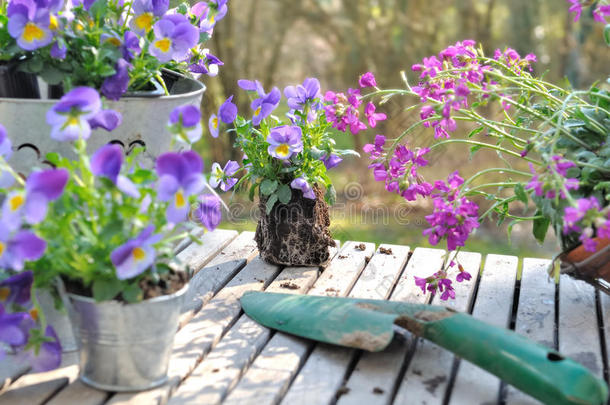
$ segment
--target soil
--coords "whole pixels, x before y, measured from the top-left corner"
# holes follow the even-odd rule
[[[392,255],[393,253],[391,248],[387,248],[381,247],[379,249],[381,254]]]
[[[164,274],[158,282],[154,283],[151,278],[147,277],[144,278],[139,281],[139,285],[143,292],[143,299],[148,299],[175,293],[184,287],[188,281],[187,272],[171,270],[168,273]],[[67,292],[87,297],[93,297],[92,291],[91,287],[84,287],[80,281],[65,279],[63,281]],[[120,294],[113,298],[115,300],[126,303]]]
[[[364,243],[361,243],[355,246],[356,251],[357,250],[363,251],[367,248],[366,247]]]
[[[283,288],[292,290],[296,290],[300,287],[294,283],[290,282],[284,282],[280,284],[280,287]]]
[[[272,264],[292,266],[325,266],[330,259],[329,247],[336,245],[329,232],[330,220],[328,206],[324,200],[321,188],[316,185],[314,189],[316,196],[315,200],[304,198],[300,190],[292,190],[292,198],[289,204],[276,203],[268,216],[266,212],[267,196],[260,195],[259,207],[261,215],[256,229],[255,238],[261,258]]]

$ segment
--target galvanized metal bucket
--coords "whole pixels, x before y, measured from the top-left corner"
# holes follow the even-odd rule
[[[117,301],[96,302],[91,298],[68,293],[70,316],[77,341],[80,346],[79,352],[80,360],[80,377],[83,382],[96,388],[108,391],[136,391],[150,389],[167,382],[167,369],[184,297],[188,289],[188,284],[179,291],[173,294],[150,299],[134,304],[124,304]]]
[[[88,150],[91,154],[100,147],[110,142],[121,144],[127,153],[136,146],[146,146],[146,151],[141,158],[141,162],[151,168],[157,155],[169,151],[171,137],[166,128],[170,113],[175,108],[182,105],[200,105],[205,87],[202,82],[179,75],[177,80],[172,83],[169,96],[153,97],[124,97],[116,101],[105,101],[105,107],[121,112],[123,119],[122,124],[111,133],[101,129],[94,130],[88,141]],[[35,167],[44,167],[47,153],[55,152],[67,157],[74,157],[70,145],[52,140],[50,136],[50,127],[46,122],[46,113],[58,100],[41,99],[0,98],[0,124],[4,125],[16,151],[10,161],[16,171],[27,175]]]

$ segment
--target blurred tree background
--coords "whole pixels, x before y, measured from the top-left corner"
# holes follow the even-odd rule
[[[405,71],[413,84],[418,80],[409,66],[459,40],[475,39],[489,55],[497,48],[513,47],[522,55],[532,52],[538,57],[534,72],[555,83],[581,88],[608,77],[610,54],[602,39],[603,24],[594,23],[589,9],[576,24],[568,13],[568,3],[561,0],[273,0],[229,0],[229,14],[216,27],[210,48],[225,64],[216,78],[204,78],[207,88],[203,103],[204,118],[217,111],[220,104],[230,95],[234,95],[241,115],[251,115],[248,96],[237,87],[237,79],[259,79],[266,89],[300,83],[307,77],[318,77],[324,90],[340,91],[356,86],[359,75],[367,71],[373,71],[381,88],[402,87],[400,71]],[[366,157],[343,162],[333,173],[339,199],[332,211],[334,237],[344,240],[351,239],[425,246],[427,242],[420,233],[426,226],[424,218],[430,211],[427,200],[410,203],[384,191],[383,185],[373,181]],[[466,247],[472,250],[551,256],[558,248],[552,239],[542,247],[536,245],[529,226],[515,227],[511,244],[507,241],[505,228],[490,222],[480,228]],[[379,132],[395,138],[414,118],[402,111],[415,100],[393,100],[381,108],[391,117],[384,125],[357,135],[339,133],[336,138],[339,144],[359,150]],[[482,154],[469,161],[467,151],[450,150],[432,157],[428,180],[444,178],[457,167],[464,176],[499,159],[493,154]],[[241,193],[224,198],[232,206],[224,227],[254,230],[256,223],[256,207]],[[199,147],[209,165],[214,161],[239,160],[240,156],[227,133],[216,139],[207,136]],[[420,133],[418,142],[432,137],[432,130]]]

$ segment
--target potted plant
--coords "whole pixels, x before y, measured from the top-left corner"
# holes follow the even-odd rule
[[[55,169],[31,173],[22,192],[8,193],[3,205],[2,220],[9,224],[28,223],[46,243],[45,254],[31,265],[36,286],[45,287],[60,279],[68,297],[70,318],[80,346],[81,380],[95,387],[113,391],[146,389],[165,383],[168,362],[181,308],[181,302],[187,289],[190,273],[174,255],[174,243],[187,237],[197,240],[190,231],[201,224],[211,231],[220,223],[220,201],[215,194],[202,194],[207,182],[200,156],[192,151],[164,153],[156,159],[154,168],[143,167],[137,160],[138,148],[126,158],[118,145],[107,143],[90,156],[87,152],[87,141],[90,135],[90,122],[114,112],[102,109],[100,97],[95,88],[77,87],[65,94],[47,115],[52,137],[61,141],[72,141],[76,160],[50,153],[47,158]],[[200,113],[196,106],[182,106],[173,111],[168,122],[169,131],[184,142],[196,142],[202,134],[194,128],[199,125]]]
[[[330,220],[327,204],[334,204],[336,193],[327,171],[340,163],[346,155],[358,155],[354,150],[337,150],[330,129],[338,124],[344,131],[346,125],[359,126],[360,121],[342,125],[337,119],[337,111],[353,94],[346,95],[329,92],[324,99],[321,94],[319,80],[309,77],[300,85],[286,87],[284,91],[288,112],[284,121],[271,114],[280,104],[281,92],[277,87],[266,93],[259,81],[241,80],[237,84],[252,95],[252,116],[247,118],[237,116],[237,110],[230,97],[209,120],[210,131],[213,136],[218,136],[219,123],[233,123],[236,136],[235,147],[240,148],[244,154],[242,162],[229,161],[223,168],[216,162],[212,168],[210,184],[225,191],[233,187],[249,189],[249,196],[252,201],[258,190],[260,214],[255,236],[261,258],[271,263],[286,265],[324,266],[329,258],[328,246],[335,246],[329,231]],[[238,180],[233,177],[240,170],[244,175]]]
[[[12,140],[19,149],[14,165],[18,171],[26,173],[34,166],[42,162],[48,152],[70,152],[48,138],[48,128],[44,121],[45,114],[55,103],[51,100],[31,100],[38,97],[35,75],[51,86],[56,96],[80,86],[92,87],[98,90],[109,100],[108,107],[123,114],[125,123],[111,134],[101,133],[89,143],[90,152],[111,141],[122,145],[127,153],[135,146],[146,146],[146,151],[140,156],[151,164],[158,155],[168,150],[170,134],[162,129],[166,118],[175,107],[188,104],[199,106],[205,86],[194,78],[202,74],[216,75],[222,62],[203,47],[212,34],[215,25],[227,12],[227,0],[213,0],[200,2],[191,7],[186,2],[170,10],[168,0],[131,0],[127,1],[101,0],[69,1],[13,0],[0,5],[0,122],[4,122],[10,134],[20,134]],[[32,81],[33,94],[24,94],[24,85]]]
[[[550,226],[561,242],[563,268],[574,270],[581,278],[610,280],[610,167],[610,93],[602,82],[586,90],[565,89],[531,75],[532,65],[537,59],[532,53],[523,57],[513,49],[495,50],[493,57],[486,56],[474,40],[466,40],[455,44],[413,66],[412,70],[419,74],[418,85],[411,85],[403,72],[406,89],[377,89],[362,98],[380,97],[383,102],[394,96],[408,96],[418,101],[407,110],[419,109],[419,118],[394,140],[378,134],[364,149],[371,159],[370,167],[376,180],[384,182],[386,190],[400,195],[410,202],[422,196],[432,200],[433,212],[425,217],[430,227],[423,232],[433,246],[446,240],[448,251],[458,251],[483,220],[495,216],[499,224],[507,220],[509,234],[515,224],[531,221],[535,238],[542,243]],[[471,156],[481,150],[490,150],[498,154],[505,165],[480,169],[464,180],[456,170],[444,180],[424,181],[421,169],[430,165],[431,153],[442,148],[460,149]],[[454,297],[451,275],[452,269],[458,282],[471,278],[456,259],[426,278],[415,278],[420,289],[440,293],[443,300]],[[409,136],[422,128],[427,129],[433,139],[430,146],[419,145]],[[593,10],[596,20],[603,21],[610,13],[610,5],[597,4]],[[469,136],[455,137],[453,133],[463,121],[471,124]],[[372,75],[368,73],[361,78],[361,85],[377,87]],[[572,10],[580,11],[580,3],[573,1]],[[490,201],[483,211],[478,205],[484,200]],[[606,27],[606,40],[610,29]]]

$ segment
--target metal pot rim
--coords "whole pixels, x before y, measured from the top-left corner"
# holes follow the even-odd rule
[[[179,297],[183,295],[187,292],[191,282],[187,282],[181,289],[171,294],[144,300],[139,302],[131,303],[119,303],[122,305],[129,306],[134,305],[138,305],[148,303],[152,303],[161,302],[173,299]],[[97,301],[92,297],[88,297],[72,293],[67,293],[68,297],[77,301],[79,301],[94,304],[114,303],[118,303],[120,302],[115,300]]]
[[[194,96],[202,93],[206,90],[206,86],[200,81],[172,71],[174,75],[181,76],[184,80],[188,80],[196,83],[197,89],[187,93],[165,95],[157,97],[131,97],[121,98],[117,101],[108,100],[109,104],[133,101],[153,100],[172,100],[178,98],[182,98]],[[58,100],[52,99],[39,99],[17,98],[8,98],[0,97],[0,101],[23,102],[46,105],[44,104],[55,105]]]

